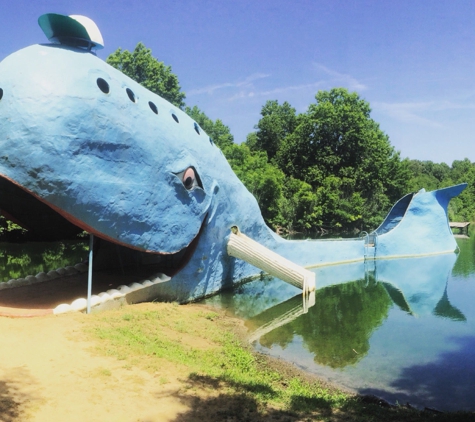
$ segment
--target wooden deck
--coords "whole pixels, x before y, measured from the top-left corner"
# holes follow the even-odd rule
[[[449,224],[450,228],[459,230],[459,232],[468,232],[468,227],[470,224],[470,222],[449,222]]]
[[[449,224],[451,228],[464,228],[470,225],[470,222],[450,222]]]

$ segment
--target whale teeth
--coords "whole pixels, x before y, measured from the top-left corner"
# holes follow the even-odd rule
[[[91,307],[97,306],[106,302],[126,297],[126,295],[138,290],[171,280],[172,278],[162,273],[157,273],[153,278],[133,283],[129,285],[121,285],[114,289],[107,290],[96,295],[91,296]],[[13,287],[18,287],[55,279],[59,277],[74,275],[85,272],[89,269],[86,264],[80,263],[73,266],[69,266],[46,272],[40,272],[35,276],[29,275],[24,278],[12,279],[6,282],[0,283],[0,290]],[[87,307],[87,299],[82,297],[76,299],[70,304],[63,303],[55,307],[52,312],[56,315],[71,312],[85,311]]]
[[[78,272],[82,273],[87,271],[88,270],[88,266],[87,265],[82,263],[77,263],[79,264],[74,265],[74,267]]]
[[[29,275],[24,279],[26,283],[24,284],[28,285],[33,284],[37,281],[35,276],[31,275]]]
[[[158,273],[157,276],[154,281],[157,282],[166,282],[170,280],[172,278],[162,273]]]
[[[54,308],[53,310],[53,314],[60,314],[70,312],[74,310],[71,305],[67,304],[61,304]]]
[[[103,298],[97,295],[93,295],[91,296],[90,305],[91,307],[99,304],[103,302]]]
[[[113,298],[106,292],[102,292],[101,294],[100,292],[98,296],[101,298],[101,302],[107,302],[105,301],[110,300]]]
[[[51,270],[53,271],[49,271],[47,274],[50,280],[60,277],[60,274],[55,270]]]
[[[109,291],[108,289],[106,293],[113,299],[125,296],[125,295],[116,289],[110,289]]]
[[[76,311],[80,311],[86,309],[87,305],[87,300],[84,298],[78,298],[71,303],[71,308]]]
[[[36,276],[35,276],[38,282],[40,282],[44,281],[49,280],[49,278],[47,274],[43,272],[38,273]]]
[[[119,290],[121,293],[126,294],[132,291],[129,287],[125,285],[122,285],[118,287],[117,290]]]
[[[66,268],[65,266],[66,275],[74,275],[78,273],[78,271],[72,266],[67,266]]]
[[[132,290],[130,291],[134,291],[142,288],[143,286],[141,284],[137,283],[133,283],[128,287]]]

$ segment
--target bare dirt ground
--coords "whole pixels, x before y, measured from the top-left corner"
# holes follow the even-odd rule
[[[94,344],[83,336],[82,330],[87,314],[68,314],[59,316],[46,316],[31,318],[0,318],[0,422],[24,421],[47,422],[56,421],[166,421],[195,420],[190,413],[194,402],[200,399],[200,392],[189,393],[190,388],[179,368],[169,364],[158,374],[151,374],[137,368],[124,368],[124,363],[112,357],[98,356],[94,351]]]

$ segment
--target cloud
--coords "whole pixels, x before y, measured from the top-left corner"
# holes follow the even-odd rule
[[[254,82],[268,78],[272,75],[263,73],[255,73],[241,80],[212,85],[194,89],[187,91],[187,97],[199,95],[214,95],[217,91],[224,91],[231,95],[223,100],[230,101],[236,101],[254,98],[265,98],[278,96],[282,98],[292,93],[299,92],[315,92],[321,89],[327,89],[336,85],[343,86],[351,90],[362,91],[368,88],[351,76],[334,71],[318,63],[311,64],[331,77],[330,79],[326,78],[316,81],[307,83],[276,86],[269,89],[259,89]]]
[[[215,91],[226,89],[242,88],[244,87],[248,88],[252,88],[253,86],[252,82],[261,79],[271,76],[268,74],[259,73],[255,73],[241,80],[234,82],[228,82],[220,84],[206,86],[201,88],[193,89],[187,92],[188,97],[196,95],[200,95],[204,94],[213,95]]]
[[[350,75],[341,73],[338,72],[318,63],[313,63],[313,66],[317,69],[324,72],[332,78],[330,82],[334,85],[337,83],[343,86],[348,88],[350,90],[363,91],[369,88],[360,82]]]
[[[437,113],[453,110],[475,109],[475,104],[460,104],[449,101],[443,101],[437,102],[433,101],[431,102],[412,102],[398,103],[376,102],[372,104],[373,110],[377,110],[400,122],[407,123],[413,123],[429,127],[438,128],[445,127],[435,115]],[[424,115],[435,116],[432,118],[423,117]]]
[[[259,97],[269,97],[278,95],[289,94],[290,92],[303,90],[308,92],[310,90],[315,91],[322,87],[325,83],[320,81],[314,83],[297,85],[278,87],[270,90],[260,91],[246,91],[242,90],[234,95],[227,100],[232,101],[246,98]]]

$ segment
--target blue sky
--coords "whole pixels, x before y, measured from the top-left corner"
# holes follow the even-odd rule
[[[42,0],[0,0],[0,59],[23,47],[47,41],[36,21],[42,13],[79,14],[87,16],[96,22],[104,38],[105,48],[97,53],[103,60],[118,47],[131,50],[141,40],[161,62],[171,66],[187,96],[186,105],[196,105],[212,119],[219,118],[230,127],[237,143],[243,141],[259,120],[261,107],[268,100],[287,101],[301,113],[313,102],[316,91],[340,86],[356,92],[371,104],[373,119],[378,122],[402,157],[448,163],[465,158],[475,161],[475,0],[414,0],[338,1],[334,0],[212,1],[201,0],[161,1]]]

